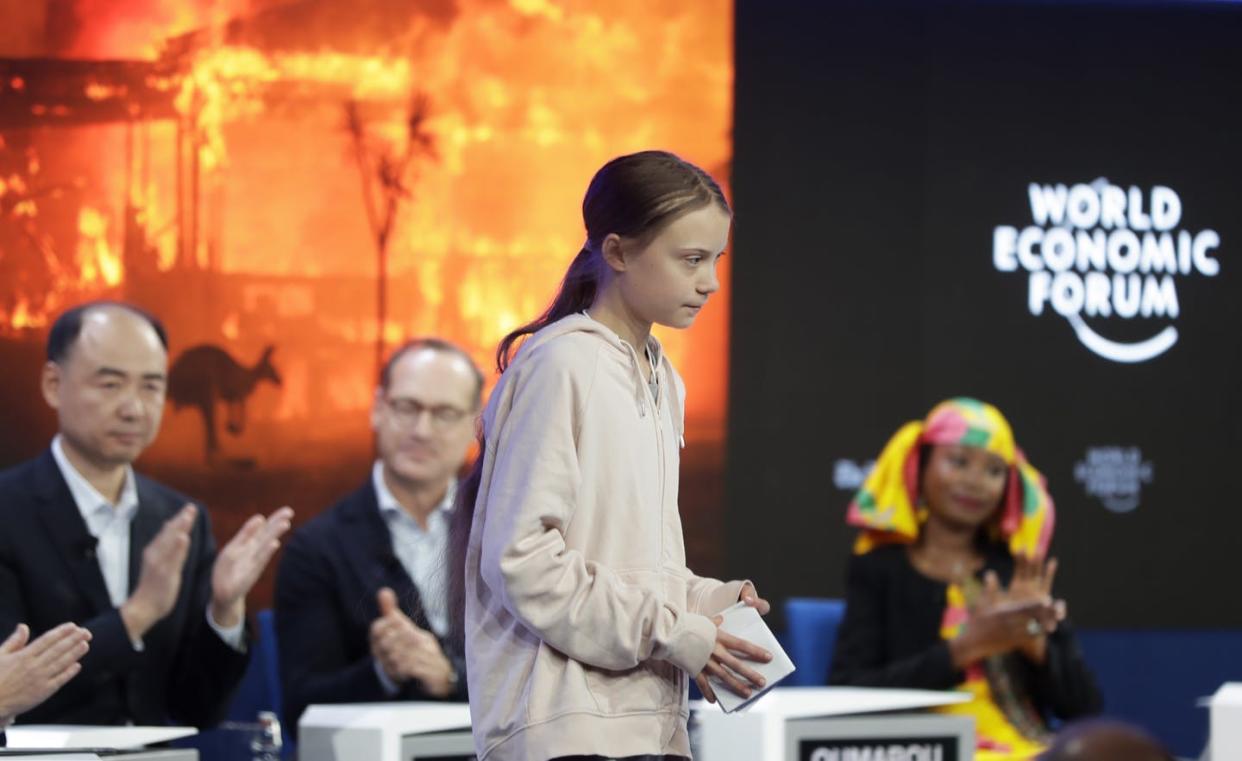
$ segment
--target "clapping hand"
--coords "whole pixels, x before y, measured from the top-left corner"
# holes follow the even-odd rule
[[[188,554],[197,508],[191,504],[185,504],[178,513],[164,523],[160,530],[142,551],[142,563],[139,578],[133,593],[120,607],[119,613],[131,641],[139,641],[159,621],[169,614],[175,605],[180,591],[182,572]]]
[[[64,623],[52,629],[29,643],[29,628],[24,624],[19,624],[14,631],[0,646],[0,721],[11,719],[44,701],[79,672],[81,668],[79,661],[86,654],[91,636],[89,631],[72,623]]]
[[[1008,589],[1003,588],[994,571],[985,573],[982,589],[970,608],[968,620],[962,632],[949,643],[955,665],[960,668],[984,658],[1012,651],[1019,651],[1035,662],[1042,662],[1046,652],[1047,635],[1055,631],[1066,612],[1065,603],[1051,598],[1051,588],[1057,565],[1055,559],[1044,563],[1042,558],[1021,558],[1016,561],[1014,577]]]
[[[396,596],[392,589],[386,587],[379,590],[376,598],[381,615],[371,623],[370,646],[373,656],[388,677],[397,684],[416,679],[430,695],[437,697],[446,697],[453,691],[458,677],[451,663],[444,654],[436,637],[430,632],[419,627],[399,607]]]
[[[241,623],[245,610],[245,597],[256,582],[279,547],[281,538],[291,527],[293,510],[286,505],[265,518],[261,515],[253,515],[218,553],[212,573],[212,619],[221,627],[228,628]]]
[[[1045,622],[1040,632],[1029,637],[1019,649],[1033,661],[1042,662],[1046,653],[1047,635],[1055,631],[1060,621],[1064,620],[1067,612],[1064,600],[1054,600],[1052,596],[1052,587],[1058,565],[1057,558],[1050,558],[1045,562],[1042,556],[1020,556],[1015,559],[1015,569],[1013,577],[1005,595],[1012,603],[1029,602],[1051,603],[1055,610],[1055,621]]]

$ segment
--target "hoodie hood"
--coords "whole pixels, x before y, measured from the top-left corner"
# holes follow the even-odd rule
[[[534,349],[552,339],[565,334],[579,332],[596,336],[614,350],[624,354],[630,367],[634,393],[633,397],[641,416],[645,418],[654,402],[643,376],[641,362],[647,361],[633,347],[607,326],[583,312],[579,312],[565,317],[541,329],[527,338],[519,348],[511,363],[509,368],[519,367]],[[654,361],[654,366],[660,370],[661,401],[667,400],[680,443],[684,448],[684,412],[680,395],[674,381],[675,373],[658,340],[653,334],[647,337],[647,347]]]

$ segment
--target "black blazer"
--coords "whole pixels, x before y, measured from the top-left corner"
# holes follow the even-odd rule
[[[133,649],[117,609],[112,606],[94,550],[95,544],[49,449],[37,458],[0,473],[0,632],[9,633],[19,621],[29,624],[33,637],[69,620],[92,631],[89,653],[82,659],[82,671],[44,703],[19,717],[19,722],[93,724],[187,724],[204,727],[218,722],[246,668],[248,656],[231,649],[209,626],[206,619],[215,546],[205,509],[199,508],[183,570],[179,597],[172,612],[145,634],[142,652]],[[156,482],[135,473],[139,505],[130,528],[129,592],[136,588],[141,570],[142,550],[189,499]]]
[[[420,627],[430,630],[417,587],[392,551],[391,534],[381,514],[371,478],[363,487],[293,532],[284,549],[277,574],[275,615],[286,725],[295,726],[308,704],[434,699],[424,693],[416,680],[405,683],[399,693],[391,697],[384,691],[375,670],[369,644],[370,625],[379,615],[376,594],[384,585],[393,589],[404,612]],[[457,691],[449,700],[466,700],[464,658],[443,639],[440,646],[452,662],[459,676]]]
[[[851,558],[848,571],[846,613],[838,634],[829,680],[831,684],[949,690],[963,682],[964,674],[954,668],[948,646],[939,634],[946,601],[946,584],[921,575],[910,562],[904,546],[894,544]],[[1040,667],[1022,660],[1021,686],[1045,716],[1069,719],[1100,712],[1102,699],[1067,621],[1048,639],[1047,657]],[[1014,563],[1006,548],[995,544],[986,551],[984,571],[993,569],[1005,585],[1012,578]]]

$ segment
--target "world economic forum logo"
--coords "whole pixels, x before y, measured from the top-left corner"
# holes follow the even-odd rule
[[[1080,342],[1095,354],[1115,362],[1136,363],[1152,359],[1169,350],[1180,337],[1174,323],[1181,312],[1176,278],[1194,276],[1216,277],[1221,267],[1213,252],[1222,244],[1218,233],[1210,229],[1191,231],[1179,228],[1183,210],[1180,196],[1170,187],[1155,185],[1145,194],[1139,187],[1122,188],[1101,178],[1089,184],[1029,184],[1028,192],[1032,223],[1022,228],[1002,224],[993,231],[993,264],[999,272],[1028,272],[1028,309],[1032,315],[1041,316],[1047,308],[1067,319]],[[1154,334],[1136,342],[1122,342],[1105,337],[1088,323],[1138,319],[1155,321]]]
[[[1086,493],[1099,499],[1106,509],[1115,513],[1126,513],[1134,511],[1140,504],[1143,486],[1152,484],[1154,477],[1154,466],[1152,462],[1144,459],[1141,449],[1136,446],[1089,446],[1083,459],[1074,465],[1074,479],[1082,483]]]

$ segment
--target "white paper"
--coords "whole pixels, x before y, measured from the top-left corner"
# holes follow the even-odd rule
[[[55,725],[23,725],[19,724],[6,729],[6,738],[8,749],[95,748],[122,749],[133,749],[198,734],[194,727]]]
[[[772,660],[766,663],[745,660],[745,665],[757,672],[765,679],[765,688],[752,692],[748,699],[731,691],[717,677],[710,677],[720,707],[727,713],[743,710],[795,670],[795,666],[760,615],[753,607],[740,602],[722,612],[722,630],[739,638],[752,642],[772,654]]]

